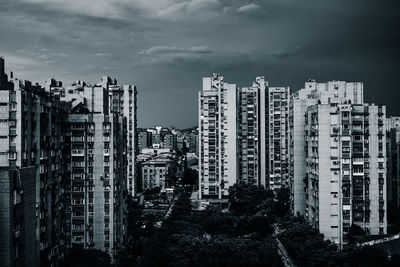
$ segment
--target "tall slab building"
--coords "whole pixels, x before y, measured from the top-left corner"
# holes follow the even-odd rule
[[[1,232],[0,241],[1,245],[0,256],[3,266],[29,266],[50,265],[54,264],[64,256],[66,240],[64,233],[67,222],[66,214],[67,210],[67,194],[66,190],[69,173],[69,143],[68,138],[69,128],[65,120],[70,109],[70,104],[53,98],[45,89],[28,81],[22,81],[11,76],[9,82],[4,72],[4,60],[0,58],[0,162],[1,196],[0,215]]]
[[[400,117],[387,117],[387,136],[386,140],[387,164],[387,191],[388,213],[388,223],[393,224],[400,222],[400,170],[399,166],[400,158]]]
[[[229,186],[239,182],[270,188],[274,190],[286,186],[288,159],[288,122],[290,89],[286,87],[268,87],[268,82],[261,76],[256,78],[251,87],[245,87],[241,88],[224,82],[222,77],[214,73],[213,77],[203,79],[203,91],[199,93],[199,177],[200,197],[216,196],[220,198],[227,195]],[[224,194],[210,193],[210,180],[213,184],[212,193],[219,186],[223,186]]]
[[[212,77],[203,78],[203,89],[199,94],[198,100],[199,102],[199,198],[207,197],[216,198],[221,198],[228,195],[228,188],[237,182],[237,122],[236,118],[237,114],[237,88],[235,84],[231,84],[224,82],[223,77],[215,73]]]
[[[305,175],[304,179],[305,187],[305,201],[306,205],[305,216],[312,225],[318,228],[325,237],[336,243],[341,247],[347,243],[346,236],[352,224],[357,225],[366,230],[368,234],[386,234],[387,230],[386,183],[386,122],[385,118],[386,112],[385,106],[379,106],[364,104],[341,104],[332,103],[314,105],[307,108],[305,119]]]
[[[331,81],[324,83],[319,83],[314,80],[310,80],[305,83],[304,88],[292,94],[290,103],[289,114],[289,186],[291,193],[291,208],[294,214],[305,215],[305,186],[304,182],[305,172],[305,141],[304,137],[305,115],[308,107],[316,104],[345,103],[363,104],[363,84],[359,82]]]
[[[104,88],[108,88],[110,97],[111,109],[113,112],[117,112],[127,118],[127,134],[126,138],[127,142],[127,158],[128,162],[127,171],[127,184],[129,193],[134,196],[137,191],[137,181],[138,177],[136,171],[137,167],[136,162],[139,147],[138,145],[137,122],[137,88],[133,85],[119,85],[116,80],[106,76],[104,76],[101,83]]]
[[[71,195],[69,213],[70,222],[67,229],[68,247],[81,247],[88,248],[92,247],[110,251],[121,244],[125,231],[125,201],[127,185],[127,121],[121,112],[121,101],[118,96],[121,92],[117,91],[117,98],[113,95],[115,88],[110,92],[110,88],[117,83],[108,77],[103,77],[97,85],[90,85],[83,82],[78,82],[64,89],[61,100],[72,101],[72,108],[68,118],[71,129],[71,175],[70,189]]]
[[[237,117],[238,123],[238,150],[239,181],[246,183],[264,187],[268,184],[266,180],[267,174],[267,170],[266,149],[267,141],[265,137],[266,131],[266,108],[268,105],[266,95],[268,84],[263,77],[257,77],[256,80],[251,87],[240,88],[238,98],[238,113]]]
[[[289,179],[288,173],[289,157],[289,111],[290,89],[289,87],[268,87],[268,120],[267,124],[268,130],[268,135],[262,138],[268,139],[268,157],[267,155],[268,160],[269,188],[275,191],[283,187],[288,187]]]

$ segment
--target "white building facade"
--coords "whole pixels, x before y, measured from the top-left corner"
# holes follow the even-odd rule
[[[199,94],[198,100],[199,108],[199,198],[207,197],[216,198],[221,198],[228,195],[228,188],[237,182],[237,122],[236,118],[237,112],[237,88],[235,84],[231,84],[224,82],[223,77],[215,73],[212,77],[203,78],[203,89]]]
[[[305,83],[304,88],[292,94],[290,102],[289,115],[289,185],[291,193],[291,208],[294,214],[305,215],[305,186],[304,182],[305,172],[305,141],[304,137],[305,115],[308,107],[316,104],[343,103],[363,104],[363,84],[359,82],[331,81],[324,83],[319,83],[314,80],[310,80]]]
[[[379,106],[364,104],[358,105],[329,103],[331,104],[319,104],[308,107],[305,118],[304,136],[305,144],[305,218],[328,239],[342,247],[347,241],[345,237],[352,224],[358,225],[370,234],[386,234],[387,230],[386,197],[386,122],[385,118],[386,110],[384,106]]]
[[[283,187],[288,187],[289,143],[289,111],[290,89],[289,87],[268,87],[268,136],[264,137],[268,139],[268,162],[269,184],[269,188],[275,191]]]

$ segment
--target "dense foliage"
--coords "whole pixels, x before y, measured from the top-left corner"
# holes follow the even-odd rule
[[[282,266],[281,259],[277,253],[276,242],[271,236],[272,231],[271,221],[264,216],[253,214],[249,215],[237,214],[233,215],[229,212],[225,212],[217,206],[208,208],[204,211],[192,211],[189,194],[183,193],[175,204],[172,214],[159,230],[151,238],[145,239],[143,247],[143,255],[138,261],[138,266]]]
[[[324,240],[323,236],[318,230],[313,228],[304,221],[304,219],[291,216],[279,217],[279,223],[283,231],[278,236],[278,237],[297,266],[341,266],[345,267],[349,266],[400,266],[400,256],[396,253],[390,258],[387,252],[382,248],[378,246],[368,246],[362,247],[350,246],[340,252],[335,245],[329,241]],[[357,235],[366,233],[362,229],[356,226],[351,226],[350,236]]]
[[[282,260],[278,253],[277,240],[281,242],[294,262],[298,266],[400,266],[400,255],[392,252],[391,258],[382,246],[366,247],[361,248],[352,246],[340,252],[333,243],[324,240],[323,235],[309,225],[303,218],[290,215],[289,191],[285,189],[278,190],[275,195],[270,191],[258,187],[240,184],[230,187],[229,210],[220,205],[210,205],[203,211],[194,211],[190,198],[190,187],[185,187],[178,193],[179,197],[175,202],[170,216],[164,220],[160,228],[155,228],[151,218],[142,214],[142,207],[132,200],[128,201],[128,233],[123,248],[117,248],[114,260],[115,266],[283,266]],[[73,250],[66,258],[67,266],[110,266],[110,257],[103,252],[96,250]],[[360,227],[353,226],[347,238],[365,233]],[[275,235],[275,226],[279,234]]]
[[[112,267],[111,261],[111,257],[108,253],[101,250],[95,249],[83,249],[78,247],[71,249],[65,257],[63,262],[59,265],[62,267],[87,267],[91,266],[104,267]]]

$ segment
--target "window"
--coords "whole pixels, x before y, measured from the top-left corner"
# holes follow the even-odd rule
[[[16,111],[17,107],[16,109],[16,103],[10,103],[10,110],[12,111]]]
[[[8,156],[9,160],[16,160],[17,158],[17,153],[15,152],[9,152],[9,158]]]

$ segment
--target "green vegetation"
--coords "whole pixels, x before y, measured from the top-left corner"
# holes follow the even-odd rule
[[[112,267],[111,261],[111,257],[108,253],[101,250],[95,249],[84,249],[77,247],[79,248],[72,248],[69,252],[65,257],[63,261],[60,265],[62,267],[86,267],[90,266],[105,267]]]
[[[189,185],[196,186],[198,182],[198,172],[195,170],[188,168],[185,167],[183,174],[183,177],[181,183],[184,185]]]
[[[297,266],[400,266],[400,255],[392,252],[391,257],[382,246],[367,247],[359,248],[353,245],[342,251],[338,250],[335,244],[323,239],[323,235],[306,223],[303,218],[291,216],[289,209],[289,191],[285,189],[279,190],[275,195],[269,190],[242,184],[238,184],[230,188],[229,209],[224,209],[219,205],[209,205],[204,211],[195,211],[190,200],[191,189],[187,187],[178,192],[179,198],[175,201],[173,210],[169,217],[164,220],[160,228],[154,228],[154,222],[142,214],[142,207],[132,200],[128,202],[128,237],[124,243],[124,248],[119,248],[114,256],[114,262],[116,266],[272,266],[284,266],[278,253],[276,237],[282,243]],[[110,266],[110,258],[100,252],[95,250],[73,251],[67,258],[69,264],[63,266]],[[353,225],[349,236],[362,233],[362,229]],[[279,226],[279,234],[275,237],[274,230],[275,225]]]
[[[268,199],[273,202],[273,192],[243,185],[238,185],[230,189],[233,196],[230,200],[230,211],[224,210],[219,205],[209,205],[205,211],[194,211],[189,197],[191,192],[181,191],[170,216],[163,223],[160,229],[145,231],[151,227],[147,225],[143,228],[143,219],[141,215],[141,208],[132,201],[129,205],[129,213],[128,238],[124,249],[120,249],[116,256],[116,265],[121,266],[283,266],[281,259],[277,252],[277,246],[274,236],[272,238],[274,217],[271,208],[266,205]]]

